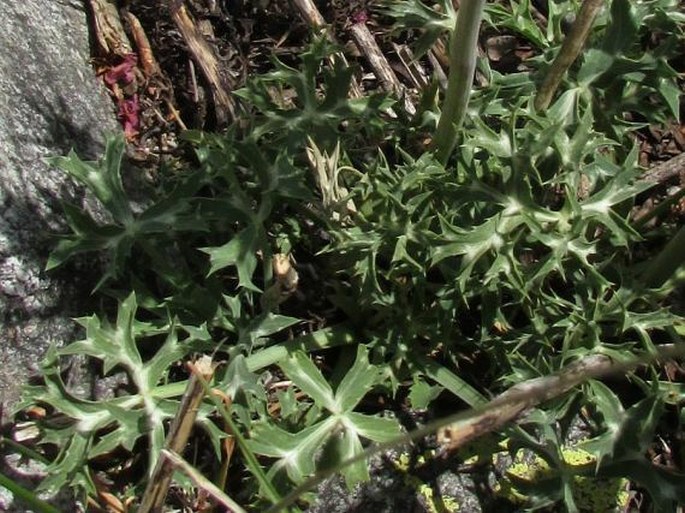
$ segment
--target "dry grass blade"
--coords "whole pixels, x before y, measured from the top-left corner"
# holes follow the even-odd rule
[[[190,364],[192,375],[188,383],[177,413],[169,429],[165,443],[165,448],[176,453],[182,452],[189,438],[197,415],[198,408],[205,395],[201,380],[207,381],[212,377],[214,370],[211,357],[205,355],[194,364]],[[171,480],[172,474],[174,469],[167,458],[159,458],[145,490],[138,513],[156,513],[161,511]]]
[[[203,490],[212,497],[219,503],[227,508],[229,512],[236,513],[246,513],[244,509],[229,497],[219,488],[206,478],[196,469],[175,452],[171,450],[165,449],[161,453],[161,458],[168,462],[172,467],[185,473],[193,482],[197,487]]]
[[[405,45],[399,45],[393,42],[392,45],[407,75],[411,81],[414,88],[420,90],[428,85],[425,72],[414,57],[409,47]]]

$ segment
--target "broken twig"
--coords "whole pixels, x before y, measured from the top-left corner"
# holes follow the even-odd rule
[[[165,448],[176,453],[181,453],[185,446],[191,433],[199,407],[204,397],[205,393],[201,380],[208,381],[212,376],[214,371],[211,357],[205,355],[193,365],[190,366],[192,373],[181,401],[179,408],[171,425],[165,441]],[[149,480],[137,513],[157,513],[161,511],[171,480],[174,468],[168,458],[160,457]]]
[[[577,17],[569,33],[564,40],[558,54],[547,73],[534,101],[534,106],[537,111],[542,111],[547,109],[565,73],[581,52],[597,15],[605,0],[584,0]]]
[[[123,28],[115,2],[112,0],[89,0],[94,24],[94,36],[101,53],[106,56],[117,56],[123,58],[132,52],[132,46]]]
[[[357,47],[366,58],[374,73],[380,81],[381,86],[385,91],[394,93],[399,97],[402,93],[402,87],[396,76],[368,28],[364,22],[355,23],[350,27],[350,31]]]
[[[217,122],[220,126],[224,126],[236,118],[236,105],[230,93],[233,89],[232,81],[222,69],[213,50],[189,14],[182,0],[170,0],[170,10],[172,18],[188,47],[189,51],[201,70],[209,85],[213,97]]]
[[[126,12],[124,16],[129,25],[137,49],[139,61],[147,78],[160,74],[160,68],[155,58],[146,34],[138,18],[130,12]]]
[[[642,180],[660,183],[666,182],[677,177],[683,173],[685,173],[685,153],[682,153],[666,161],[660,163],[644,172]]]

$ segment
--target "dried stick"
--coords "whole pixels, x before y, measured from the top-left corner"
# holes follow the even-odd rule
[[[136,47],[138,52],[139,60],[142,66],[143,71],[148,78],[160,74],[160,68],[155,58],[146,34],[138,18],[130,12],[126,12],[124,16],[130,27]]]
[[[404,89],[398,79],[381,50],[378,46],[373,36],[364,22],[353,23],[350,29],[353,38],[361,53],[365,55],[374,73],[380,80],[382,88],[388,92],[392,92],[399,97],[403,96]],[[405,110],[412,115],[416,113],[416,108],[405,95],[404,102]]]
[[[646,201],[639,207],[634,209],[631,215],[634,222],[634,228],[639,229],[651,222],[654,218],[666,213],[685,196],[685,188],[681,187],[679,191],[674,194],[669,194],[665,200],[655,205],[651,200]],[[678,155],[645,171],[640,181],[661,184],[680,176],[682,185],[685,178],[685,152]]]
[[[685,172],[685,153],[682,153],[645,171],[645,172],[641,180],[662,183],[679,176],[681,173]]]
[[[534,106],[536,110],[541,111],[547,109],[565,73],[580,53],[588,36],[595,18],[605,0],[584,0],[577,17],[568,35],[564,40],[558,55],[553,62],[534,100]]]
[[[325,30],[326,22],[322,15],[312,0],[293,0],[293,2],[306,22],[311,25],[313,29],[321,32],[327,39],[335,44],[335,40],[329,31]],[[334,54],[326,58],[331,66],[334,67],[338,61],[346,67],[350,67],[342,51]],[[350,97],[355,98],[361,98],[363,93],[356,79],[353,77],[350,84]]]
[[[94,22],[94,35],[101,52],[106,55],[116,55],[123,58],[132,52],[132,46],[123,28],[116,5],[116,2],[112,0],[89,0]]]
[[[364,22],[361,22],[352,24],[350,31],[356,45],[360,51],[367,59],[374,73],[380,81],[382,87],[385,91],[394,93],[399,97],[402,92],[402,87],[396,76],[368,28]]]
[[[169,462],[172,467],[181,471],[187,475],[194,483],[197,487],[205,491],[218,502],[224,506],[230,511],[234,513],[246,513],[246,511],[228,496],[219,488],[206,478],[184,459],[174,451],[167,449],[162,449],[160,457]]]
[[[190,435],[196,418],[198,409],[204,397],[205,393],[201,380],[208,381],[212,376],[214,371],[211,357],[205,355],[193,365],[190,365],[192,375],[188,382],[177,413],[169,429],[165,442],[165,448],[176,453],[182,452]],[[137,513],[158,513],[162,511],[162,507],[170,484],[174,468],[167,458],[160,457],[148,482]]]
[[[193,58],[201,69],[209,85],[213,97],[217,121],[220,126],[225,126],[232,120],[236,118],[236,105],[229,92],[234,88],[232,82],[226,74],[222,72],[220,64],[211,47],[193,21],[185,7],[182,0],[169,0],[171,16],[185,41]]]
[[[309,22],[315,29],[323,29],[326,24],[325,20],[320,12],[312,0],[293,0],[293,2],[305,20]]]

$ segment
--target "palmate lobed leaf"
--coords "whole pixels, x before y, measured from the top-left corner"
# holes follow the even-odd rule
[[[310,358],[304,352],[298,351],[288,358],[280,362],[280,367],[292,381],[299,388],[318,404],[323,407],[334,413],[340,413],[336,403],[336,399],[331,386]]]
[[[347,372],[344,377],[336,388],[334,402],[329,410],[335,414],[351,411],[380,379],[379,369],[368,362],[368,351],[365,345],[360,344],[357,348],[357,352],[354,364]]]
[[[352,430],[346,429],[341,431],[332,433],[329,437],[319,459],[319,466],[322,468],[334,467],[338,464],[362,452],[363,448],[359,437]],[[362,459],[346,465],[340,469],[340,473],[342,474],[349,489],[351,490],[355,484],[369,480],[370,476],[368,466],[366,461]]]
[[[202,185],[203,175],[196,173],[181,181],[173,191],[167,195],[157,198],[140,214],[133,212],[129,198],[122,185],[121,172],[124,145],[123,136],[108,138],[104,159],[99,163],[84,162],[72,151],[68,157],[61,157],[49,160],[52,164],[66,171],[89,189],[100,202],[111,217],[106,220],[95,220],[87,213],[75,205],[65,204],[64,209],[72,233],[61,236],[57,246],[51,253],[46,266],[48,270],[62,265],[68,260],[78,254],[97,251],[105,253],[108,259],[104,274],[96,286],[95,291],[110,279],[119,278],[124,271],[134,245],[140,243],[144,250],[150,248],[175,232],[202,232],[208,230],[206,221],[192,203],[192,197]]]
[[[44,443],[53,443],[61,448],[60,454],[48,468],[61,474],[46,480],[45,487],[59,486],[69,482],[86,484],[89,491],[94,489],[85,470],[87,460],[108,454],[119,446],[130,451],[142,436],[148,439],[149,473],[153,468],[165,439],[164,420],[174,416],[178,407],[178,401],[155,397],[155,389],[163,382],[170,367],[193,350],[193,335],[203,338],[207,335],[204,329],[183,329],[192,336],[181,342],[178,337],[179,328],[173,321],[161,329],[136,320],[137,306],[136,295],[132,294],[120,303],[115,326],[94,316],[79,320],[86,328],[86,338],[59,350],[51,349],[44,363],[45,386],[30,387],[25,394],[26,403],[47,404],[56,413],[65,416],[63,427],[50,425],[51,417],[46,418]],[[116,369],[126,370],[135,391],[129,395],[93,401],[78,398],[68,391],[60,376],[59,356],[79,354],[100,360],[106,373]],[[143,359],[138,349],[139,338],[166,334],[162,344],[152,356]],[[216,450],[221,437],[216,431],[208,430]],[[206,421],[208,411],[203,411],[200,417]]]
[[[334,392],[319,370],[305,353],[298,351],[279,364],[288,377],[319,406],[326,410],[327,417],[295,433],[289,432],[278,426],[265,422],[255,424],[251,433],[250,448],[255,452],[278,460],[272,467],[271,474],[285,468],[290,478],[298,482],[313,474],[315,470],[337,465],[360,454],[363,449],[361,439],[365,438],[378,442],[389,441],[400,434],[399,424],[393,419],[370,416],[352,411],[369,390],[380,378],[378,370],[368,362],[368,352],[365,346],[359,345],[355,361]],[[368,470],[364,460],[345,467],[341,470],[349,486],[368,478]]]
[[[270,471],[271,475],[284,468],[293,482],[300,482],[305,478],[313,474],[316,468],[316,455],[326,441],[336,430],[337,421],[333,416],[325,420],[302,430],[297,433],[290,433],[281,428],[271,424],[263,423],[255,423],[252,429],[249,444],[250,449],[256,453],[278,459]]]

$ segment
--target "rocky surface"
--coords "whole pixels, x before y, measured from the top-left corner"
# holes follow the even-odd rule
[[[50,167],[45,161],[46,157],[66,154],[72,147],[81,155],[94,159],[101,153],[104,132],[118,129],[111,103],[99,84],[89,63],[88,23],[85,2],[70,0],[4,0],[0,27],[0,103],[2,110],[0,121],[0,316],[0,349],[3,360],[0,370],[0,388],[4,421],[18,396],[21,385],[37,366],[49,344],[66,342],[75,335],[71,317],[85,313],[79,306],[79,298],[87,297],[93,284],[78,283],[73,270],[47,274],[43,271],[56,231],[64,230],[60,200],[82,201],[79,191],[61,171]]]

